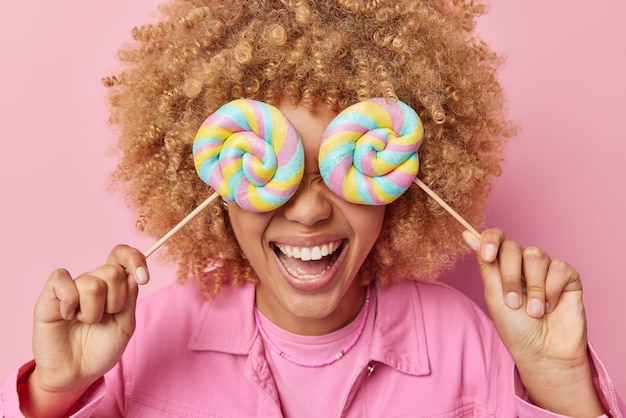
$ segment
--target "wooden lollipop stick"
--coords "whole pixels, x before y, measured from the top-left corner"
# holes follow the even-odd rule
[[[147,258],[153,253],[161,246],[184,226],[196,216],[214,200],[216,199],[218,195],[217,193],[213,193],[203,202],[168,232],[148,250],[143,254]]]
[[[481,234],[470,224],[453,209],[431,189],[419,179],[415,177],[414,182],[440,205],[451,215],[459,222],[468,230],[479,238]]]
[[[203,202],[168,232],[148,250],[143,254],[147,258],[159,248],[185,225],[194,218],[214,200],[218,197],[217,193],[213,193]],[[480,238],[480,233],[453,209],[431,189],[423,183],[420,179],[416,178],[414,182],[440,205],[462,225],[476,236]]]

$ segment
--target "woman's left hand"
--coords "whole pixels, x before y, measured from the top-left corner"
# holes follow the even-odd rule
[[[484,283],[486,304],[497,331],[516,364],[521,380],[532,399],[538,406],[564,415],[579,416],[597,416],[603,414],[603,410],[593,384],[587,350],[587,326],[582,297],[582,283],[578,272],[566,262],[559,260],[552,260],[545,251],[535,247],[524,248],[517,242],[505,239],[502,230],[490,228],[477,237],[466,230],[463,236],[475,253]]]

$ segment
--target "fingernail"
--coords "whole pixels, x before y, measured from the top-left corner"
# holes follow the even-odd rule
[[[477,251],[479,246],[478,240],[476,238],[470,231],[465,231],[461,234],[467,244],[473,251]]]
[[[493,245],[489,244],[488,246],[487,244],[483,250],[483,259],[490,262],[495,260],[496,250],[496,249]]]
[[[144,284],[148,282],[148,274],[146,269],[142,266],[143,267],[138,267],[135,271],[135,276],[139,284]]]
[[[64,319],[69,320],[73,320],[75,316],[76,310],[74,309],[72,309],[64,315]]]
[[[544,307],[545,305],[540,302],[540,301],[536,299],[532,299],[529,303],[528,310],[530,315],[534,317],[538,317],[542,316]]]
[[[521,300],[519,294],[515,292],[510,292],[506,294],[506,303],[509,308],[514,309],[518,309],[521,305]]]

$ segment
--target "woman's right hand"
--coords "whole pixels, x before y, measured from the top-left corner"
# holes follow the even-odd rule
[[[48,279],[35,305],[33,331],[33,351],[36,366],[20,393],[22,411],[28,416],[61,416],[66,414],[86,390],[118,362],[135,329],[135,310],[139,285],[148,283],[149,278],[145,257],[136,249],[120,244],[113,249],[104,265],[90,272],[74,278],[64,269],[55,270]]]

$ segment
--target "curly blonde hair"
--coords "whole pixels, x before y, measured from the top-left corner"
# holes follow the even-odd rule
[[[515,131],[504,112],[503,92],[495,75],[502,59],[475,35],[475,19],[484,12],[484,6],[468,0],[231,0],[171,0],[162,6],[159,22],[133,29],[133,40],[117,54],[122,66],[119,74],[103,79],[110,92],[111,122],[119,128],[119,146],[122,156],[114,176],[124,187],[130,206],[139,211],[138,228],[157,238],[163,235],[213,192],[196,175],[191,155],[192,141],[202,121],[227,101],[243,97],[274,103],[284,97],[296,99],[309,108],[320,102],[337,112],[356,102],[373,97],[396,97],[415,109],[424,123],[425,137],[419,153],[420,167],[419,177],[476,227],[481,227],[484,202],[494,177],[500,175],[501,145]],[[383,231],[361,270],[361,280],[383,285],[393,278],[435,277],[445,268],[452,266],[465,248],[460,237],[461,226],[414,185],[386,209]],[[257,280],[247,260],[243,257],[221,204],[209,207],[168,242],[166,258],[177,262],[181,281],[191,275],[199,279],[207,297],[218,292],[223,283]]]

